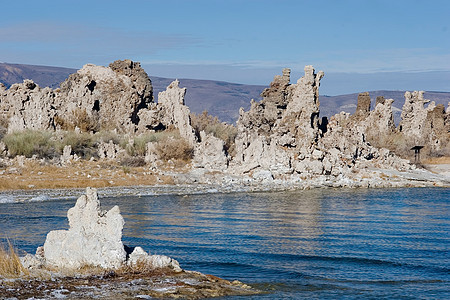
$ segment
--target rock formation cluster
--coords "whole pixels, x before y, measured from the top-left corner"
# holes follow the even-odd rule
[[[189,108],[184,103],[186,88],[180,88],[178,80],[171,83],[165,91],[159,93],[157,103],[153,100],[152,82],[139,63],[126,60],[112,62],[108,67],[87,65],[64,81],[59,89],[41,88],[28,79],[7,89],[0,85],[0,114],[7,123],[8,133],[25,129],[49,130],[74,129],[84,131],[112,129],[132,137],[133,135],[175,128],[194,151],[193,168],[225,172],[229,174],[263,179],[310,178],[316,176],[327,176],[331,178],[345,177],[371,167],[402,170],[414,168],[407,160],[400,158],[393,153],[404,154],[412,147],[419,145],[424,146],[427,153],[450,154],[449,138],[450,118],[443,105],[437,105],[424,99],[423,92],[406,93],[400,125],[396,128],[392,111],[392,99],[377,97],[373,111],[369,93],[361,93],[358,97],[356,112],[352,115],[343,112],[330,118],[320,118],[319,88],[324,72],[316,72],[312,66],[306,66],[302,77],[294,84],[290,84],[290,69],[284,69],[262,93],[261,102],[251,101],[250,111],[240,110],[235,141],[235,153],[231,154],[226,151],[224,141],[210,134],[195,131],[191,125]],[[117,159],[125,150],[111,141],[98,145],[98,156],[102,159]],[[153,166],[158,159],[155,142],[148,142],[144,160]],[[61,158],[64,163],[76,158],[68,147]]]
[[[113,62],[107,67],[88,64],[65,80],[59,89],[41,88],[31,80],[26,80],[20,84],[14,84],[8,90],[2,85],[0,89],[0,115],[8,120],[8,132],[20,131],[25,129],[46,130],[73,129],[77,127],[84,131],[97,131],[103,129],[114,129],[121,133],[133,134],[139,129],[162,129],[172,126],[179,129],[182,136],[186,138],[190,143],[194,143],[195,137],[189,122],[189,110],[184,104],[185,89],[178,88],[178,81],[173,82],[165,92],[160,93],[160,103],[153,103],[153,90],[151,80],[138,63],[127,60]]]
[[[296,84],[290,84],[290,71],[285,69],[282,76],[276,76],[268,89],[262,93],[263,100],[258,103],[253,101],[250,109],[247,113],[241,110],[238,122],[238,135],[236,139],[237,154],[233,162],[235,167],[243,173],[247,173],[253,170],[267,170],[274,177],[284,174],[298,174],[303,177],[323,175],[341,176],[369,166],[374,166],[386,168],[407,169],[412,167],[407,161],[397,157],[386,149],[380,150],[370,145],[366,138],[366,131],[373,131],[379,134],[386,134],[392,132],[395,128],[391,108],[392,100],[379,101],[375,111],[370,112],[370,97],[367,92],[360,95],[356,112],[353,116],[343,113],[334,116],[329,120],[319,118],[319,95],[318,91],[323,72],[315,73],[313,66],[306,66],[304,76],[298,80]]]
[[[401,117],[402,119],[399,125],[398,131],[403,135],[409,146],[424,146],[427,151],[436,153],[443,152],[450,153],[450,138],[449,134],[450,130],[450,114],[445,112],[445,108],[442,104],[436,105],[435,102],[425,99],[423,91],[405,92],[405,102],[403,106]]]

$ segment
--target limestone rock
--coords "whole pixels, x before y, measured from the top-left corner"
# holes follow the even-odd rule
[[[379,104],[385,104],[385,97],[383,96],[377,96],[376,99],[375,106],[377,106]]]
[[[429,104],[426,108],[423,106],[431,101],[424,99],[424,91],[414,91],[413,93],[409,92],[405,92],[405,102],[402,109],[401,119],[402,119],[399,125],[399,130],[414,140],[416,144],[423,144],[424,142],[421,128],[425,122],[428,112],[434,108],[433,102]]]
[[[69,163],[73,160],[78,160],[78,156],[75,154],[72,155],[72,149],[71,145],[65,145],[63,149],[63,153],[60,158],[61,162],[63,165]]]
[[[358,95],[356,111],[354,115],[354,117],[355,117],[361,120],[365,118],[369,115],[371,106],[371,101],[370,96],[368,92],[363,92],[365,93],[361,93]],[[380,102],[382,101],[380,98]]]
[[[379,139],[383,137],[393,133],[396,129],[392,109],[392,103],[395,101],[392,99],[384,99],[383,97],[383,101],[378,102],[378,103],[373,111],[366,114],[363,120],[361,120],[365,125],[366,129],[366,133],[375,139]]]
[[[31,80],[24,80],[23,83],[18,84],[14,84],[0,96],[0,115],[6,116],[8,125],[8,131],[9,133],[26,129],[45,130],[53,129],[54,125],[53,121],[56,114],[54,109],[56,98],[54,91],[49,88],[42,89]]]
[[[320,81],[325,74],[321,71],[316,74],[314,68],[311,66],[305,66],[304,71],[304,76],[299,79],[296,84],[291,86],[291,100],[288,104],[282,119],[280,121],[279,127],[284,132],[290,132],[296,139],[296,147],[309,147],[316,142],[319,136],[319,105],[319,91]]]
[[[140,109],[145,108],[148,104],[152,102],[152,87],[151,82],[144,70],[137,64],[127,60],[113,62],[110,67],[97,66],[90,64],[86,65],[63,82],[57,98],[58,124],[63,127],[68,125],[77,125],[78,120],[70,119],[74,115],[83,120],[83,117],[91,122],[98,122],[98,126],[103,129],[116,129],[120,132],[125,133],[133,133],[139,121],[137,116]],[[89,124],[94,127],[96,124]]]
[[[121,146],[115,144],[111,139],[108,143],[103,142],[99,143],[97,151],[99,158],[104,159],[108,159],[113,160],[117,159],[120,154],[125,152],[125,150],[120,147]]]
[[[445,107],[441,105],[436,106],[434,102],[430,102],[430,100],[424,99],[424,91],[405,92],[405,103],[403,107],[401,117],[402,119],[399,125],[399,130],[406,138],[409,142],[410,147],[418,145],[425,146],[425,152],[438,152],[446,149],[446,153],[450,153],[450,148],[449,144],[450,140],[450,136],[448,128],[445,124],[446,116]],[[426,107],[423,105],[430,103]]]
[[[127,265],[131,267],[150,269],[163,268],[170,268],[177,272],[182,271],[177,261],[164,255],[149,255],[140,247],[131,248],[124,246],[121,240],[124,221],[117,205],[107,211],[101,210],[96,189],[86,188],[86,194],[78,198],[74,207],[68,210],[69,229],[50,231],[43,247],[39,247],[34,256],[28,255],[21,260],[26,268],[37,268],[43,266],[49,266],[64,269],[74,269],[86,266],[96,266],[108,269],[116,269]]]
[[[194,150],[194,161],[193,159],[194,166],[211,170],[226,171],[228,164],[228,159],[225,153],[224,148],[224,141],[220,139],[215,137],[211,134],[206,134],[203,130],[200,133],[200,138],[201,142],[197,144],[196,148]]]
[[[69,230],[56,230],[48,233],[44,246],[44,254],[46,262],[51,265],[62,268],[78,268],[84,265],[99,266],[105,268],[117,268],[123,265],[126,260],[126,253],[121,240],[124,221],[121,215],[118,206],[115,206],[108,211],[102,211],[100,207],[100,203],[95,189],[87,188],[86,195],[82,195],[68,212]]]
[[[129,60],[113,62],[109,67],[96,66],[91,64],[85,65],[82,69],[71,75],[61,84],[61,88],[53,90],[49,88],[42,89],[31,80],[26,80],[21,84],[15,84],[0,93],[0,115],[6,115],[9,123],[8,132],[30,129],[40,130],[71,129],[78,127],[85,131],[116,128],[120,132],[134,133],[139,120],[137,116],[139,110],[146,107],[153,101],[151,81],[139,64]]]
[[[127,263],[130,267],[155,269],[162,268],[168,268],[172,269],[177,272],[181,272],[182,270],[177,261],[169,257],[162,255],[150,255],[144,251],[141,247],[135,247],[131,254],[129,256]]]
[[[273,179],[273,174],[268,170],[260,170],[253,173],[252,176],[255,180],[265,183],[268,183],[273,182],[274,178]]]
[[[251,109],[247,112],[241,110],[239,119],[237,123],[238,131],[236,142],[236,150],[237,154],[232,165],[241,172],[245,173],[257,168],[269,170],[276,176],[291,173],[293,169],[291,163],[301,149],[310,148],[317,140],[320,134],[319,121],[319,107],[318,90],[323,72],[316,74],[312,66],[306,66],[304,76],[299,79],[296,84],[290,84],[290,69],[283,69],[283,76],[276,76],[269,88],[265,89],[261,95],[264,99],[260,102],[251,101]]]
[[[146,146],[146,149],[145,162],[149,164],[155,164],[158,159],[158,157],[156,149],[156,143],[154,142],[148,142]]]
[[[165,123],[172,124],[179,129],[181,137],[187,140],[190,145],[194,145],[196,139],[193,128],[190,123],[190,119],[189,115],[190,113],[189,108],[185,105],[184,101],[184,97],[186,92],[186,88],[179,88],[179,81],[175,80],[167,87],[166,91],[160,92],[158,95],[158,103],[162,106],[164,111],[166,112],[165,115],[166,120]]]
[[[146,109],[142,110],[138,115],[140,121],[139,128],[139,132],[144,132],[149,129],[154,130],[162,130],[170,127],[174,127],[178,129],[181,137],[188,141],[189,145],[194,146],[197,140],[192,126],[190,120],[190,110],[185,104],[184,99],[186,91],[186,88],[179,88],[179,80],[175,80],[168,86],[166,90],[158,94],[158,103],[150,106]]]
[[[141,67],[139,62],[134,62],[128,59],[123,60],[117,60],[109,64],[109,68],[119,74],[123,74],[131,79],[136,90],[142,100],[140,104],[141,108],[146,107],[153,101],[153,89],[151,81],[148,76],[144,69]]]

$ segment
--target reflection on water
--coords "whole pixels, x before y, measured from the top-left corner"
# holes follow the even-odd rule
[[[399,298],[449,298],[448,289],[450,265],[449,244],[449,189],[429,189],[347,190],[321,189],[308,191],[261,193],[212,194],[181,196],[112,197],[101,200],[105,209],[118,204],[125,219],[124,242],[131,246],[141,246],[152,253],[169,255],[179,260],[184,268],[250,283],[271,292],[255,298],[372,298],[376,297]],[[75,202],[66,200],[35,203],[20,203],[0,204],[0,229],[22,249],[31,252],[44,242],[46,231],[67,228],[66,211]]]

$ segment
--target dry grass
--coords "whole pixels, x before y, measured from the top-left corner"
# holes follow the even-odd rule
[[[0,277],[15,278],[29,275],[28,269],[24,268],[20,261],[19,256],[17,252],[14,248],[9,240],[7,240],[7,245],[8,249],[6,249],[0,244]]]
[[[132,186],[162,184],[173,184],[173,178],[169,176],[155,174],[145,167],[127,167],[126,170],[118,164],[111,163],[107,165],[92,161],[82,161],[74,162],[68,166],[42,165],[36,161],[34,162],[27,162],[23,168],[17,167],[18,172],[11,173],[7,172],[0,174],[0,190],[37,189],[81,188],[84,188],[88,186],[97,188],[117,186]]]
[[[423,161],[422,163],[425,164],[450,164],[450,157],[448,156],[445,156],[441,157],[430,157]]]
[[[65,118],[60,116],[55,116],[55,123],[60,126],[64,130],[73,130],[77,127],[83,132],[89,132],[91,131],[96,132],[100,130],[99,116],[94,114],[90,114],[84,109],[78,108],[73,109],[68,115],[69,117]]]
[[[155,147],[158,157],[163,160],[166,161],[173,159],[189,162],[188,161],[193,158],[194,151],[192,145],[191,147],[186,140],[182,138],[177,139],[171,138],[158,142]]]

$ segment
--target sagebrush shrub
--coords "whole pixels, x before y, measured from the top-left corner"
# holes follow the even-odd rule
[[[88,159],[97,155],[97,147],[98,143],[95,136],[86,132],[79,133],[72,131],[65,132],[59,145],[59,151],[61,154],[65,145],[70,145],[73,153],[82,158]]]
[[[192,146],[184,139],[180,138],[174,139],[176,138],[168,138],[158,142],[155,146],[156,152],[160,159],[167,161],[171,159],[175,159],[187,161],[193,158],[194,150]]]
[[[22,155],[29,158],[35,155],[42,158],[52,158],[58,154],[54,140],[52,140],[52,133],[46,131],[28,130],[23,131],[10,133],[4,136],[3,140],[8,150],[9,155],[13,157],[18,155]]]
[[[140,156],[127,156],[121,159],[120,158],[119,164],[124,167],[141,167],[146,165],[144,157]]]

